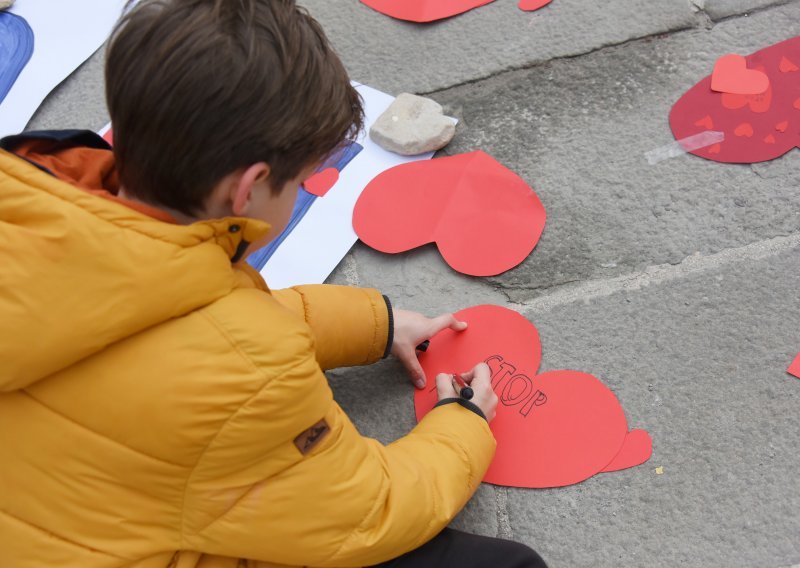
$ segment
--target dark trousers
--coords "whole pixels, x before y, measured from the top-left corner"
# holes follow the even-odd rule
[[[527,546],[512,541],[469,534],[451,529],[446,529],[430,541],[419,548],[390,561],[377,565],[382,568],[423,568],[428,567],[449,568],[547,568],[546,564],[536,552]]]

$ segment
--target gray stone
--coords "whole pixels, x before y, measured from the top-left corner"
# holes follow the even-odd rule
[[[109,122],[109,117],[105,101],[104,68],[105,44],[95,53],[47,96],[26,127],[27,130],[68,129],[74,128],[98,130]]]
[[[372,140],[385,149],[403,155],[414,155],[438,150],[444,147],[452,140],[455,133],[455,126],[452,120],[444,116],[442,106],[430,99],[407,93],[401,93],[384,113],[380,115],[371,128],[369,134]]]

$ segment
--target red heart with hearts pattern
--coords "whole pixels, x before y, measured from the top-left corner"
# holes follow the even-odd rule
[[[765,48],[745,57],[746,65],[749,69],[763,72],[768,78],[769,86],[764,93],[756,94],[719,93],[712,89],[713,76],[704,78],[682,96],[674,105],[670,114],[670,123],[674,136],[680,140],[707,130],[723,131],[725,138],[721,143],[691,151],[696,155],[715,161],[730,163],[755,163],[774,159],[800,145],[800,105],[794,107],[794,101],[800,101],[800,75],[791,69],[795,61],[800,61],[800,37],[796,37]],[[706,123],[714,124],[712,129],[707,128]],[[742,127],[747,123],[751,128]]]
[[[429,380],[429,387],[415,392],[415,409],[419,421],[438,401],[433,377],[440,373],[464,372],[480,361],[486,361],[492,372],[492,385],[499,398],[496,416],[490,426],[497,440],[497,451],[484,481],[507,486],[544,488],[564,486],[580,482],[602,471],[613,471],[641,464],[651,456],[652,444],[647,432],[634,430],[629,433],[624,413],[615,395],[596,377],[583,372],[567,370],[538,373],[541,356],[541,346],[537,329],[517,312],[499,306],[480,305],[457,312],[456,317],[470,326],[463,332],[445,330],[433,337],[427,350],[418,356]]]

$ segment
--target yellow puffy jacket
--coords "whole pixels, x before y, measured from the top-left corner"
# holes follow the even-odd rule
[[[184,226],[163,222],[63,182],[9,153],[0,150],[0,567],[165,568],[295,565],[363,566],[391,559],[428,541],[451,520],[476,490],[494,453],[494,440],[484,419],[454,403],[434,409],[406,436],[387,446],[361,436],[335,401],[322,370],[371,363],[383,356],[388,334],[387,307],[377,291],[324,285],[270,292],[256,271],[230,261],[242,239],[253,240],[269,229],[263,222],[229,218]]]

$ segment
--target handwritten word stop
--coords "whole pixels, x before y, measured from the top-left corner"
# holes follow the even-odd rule
[[[420,361],[428,377],[432,378],[439,373],[464,372],[483,360],[492,372],[492,386],[499,398],[497,415],[490,426],[497,440],[497,452],[483,481],[500,485],[539,488],[564,486],[580,482],[604,470],[610,471],[640,464],[649,458],[651,451],[650,438],[645,431],[630,437],[624,412],[615,395],[596,377],[579,371],[563,370],[538,374],[541,357],[541,345],[537,329],[518,313],[498,306],[480,305],[458,312],[455,317],[468,322],[469,326],[465,332],[444,331],[433,338],[427,352],[420,354]],[[435,387],[415,393],[415,409],[419,421],[437,401]]]

